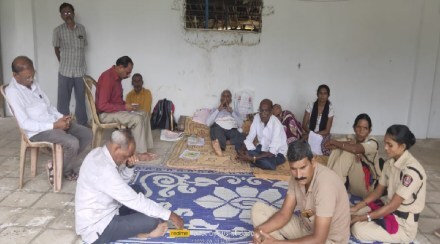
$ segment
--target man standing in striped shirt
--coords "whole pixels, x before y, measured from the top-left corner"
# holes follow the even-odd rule
[[[64,3],[60,5],[59,10],[64,23],[55,28],[53,32],[53,45],[55,49],[55,53],[60,63],[58,77],[58,95],[57,108],[59,112],[65,115],[69,115],[70,111],[69,107],[71,98],[72,89],[74,89],[76,102],[75,111],[75,115],[78,124],[87,125],[87,116],[85,102],[85,89],[82,77],[86,73],[85,48],[87,45],[87,38],[85,29],[83,25],[74,22],[74,7],[68,3]]]

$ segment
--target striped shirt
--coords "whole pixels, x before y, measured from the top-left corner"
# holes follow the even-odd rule
[[[77,23],[73,30],[69,29],[66,23],[64,23],[54,29],[53,34],[53,47],[60,47],[60,60],[59,73],[66,77],[82,77],[86,71],[85,52],[84,50],[87,45],[87,37],[85,29],[83,25]]]

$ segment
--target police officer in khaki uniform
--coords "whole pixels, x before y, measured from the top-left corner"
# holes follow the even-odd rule
[[[380,174],[380,169],[378,159],[378,151],[379,147],[376,139],[370,136],[372,125],[370,117],[366,114],[359,114],[354,121],[353,127],[355,134],[340,140],[330,140],[326,142],[325,147],[331,149],[332,149],[327,166],[338,174],[345,183],[348,177],[349,185],[349,192],[354,195],[359,196],[363,198],[367,196],[370,192],[374,190],[374,185],[379,178]],[[367,169],[369,175],[366,176],[365,169]]]
[[[318,163],[312,153],[309,145],[303,141],[295,141],[289,145],[287,156],[293,176],[290,181],[287,194],[281,209],[279,210],[259,202],[253,206],[251,216],[254,227],[253,243],[271,243],[277,240],[283,240],[287,239],[299,242],[330,243],[348,243],[350,223],[349,202],[348,195],[342,182],[334,172]],[[301,212],[299,216],[294,213],[295,208],[300,209]]]
[[[425,205],[426,187],[426,175],[422,166],[411,154],[408,150],[416,141],[412,132],[404,125],[393,125],[388,128],[384,139],[386,152],[390,158],[385,164],[384,169],[377,188],[362,201],[351,208],[351,212],[356,214],[352,216],[352,234],[361,241],[374,241],[398,243],[408,243],[415,239],[417,232],[419,216]],[[390,214],[393,214],[398,225],[396,230],[392,234],[383,227],[375,222],[380,219]],[[388,194],[384,202],[384,206],[370,212],[370,208],[365,206],[370,203],[381,197],[386,187]]]

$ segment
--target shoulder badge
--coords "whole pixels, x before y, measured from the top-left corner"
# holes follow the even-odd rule
[[[410,175],[406,174],[403,176],[402,183],[405,187],[406,187],[410,186],[413,181],[413,179]]]

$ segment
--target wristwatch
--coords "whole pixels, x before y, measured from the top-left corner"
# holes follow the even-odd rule
[[[371,222],[372,220],[371,216],[368,214],[367,213],[367,218],[368,222]]]

